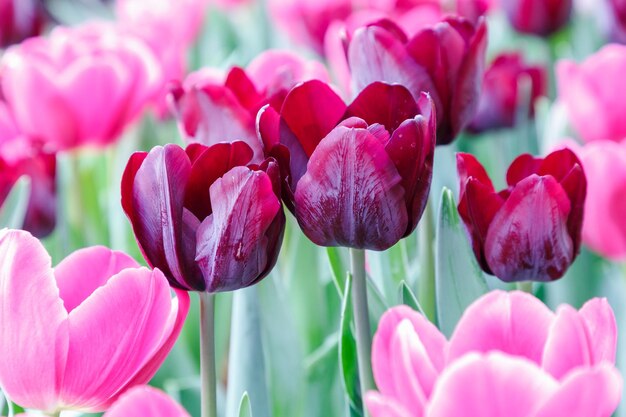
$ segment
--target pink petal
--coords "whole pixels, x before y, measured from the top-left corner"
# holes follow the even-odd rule
[[[171,398],[161,391],[149,386],[138,386],[129,390],[116,401],[113,405],[102,417],[189,417],[189,414],[177,403]]]
[[[141,266],[131,257],[122,252],[114,251],[102,246],[96,246],[75,251],[59,263],[54,269],[54,275],[59,288],[60,296],[64,303],[65,309],[70,312],[84,301],[99,287],[105,285],[109,278],[127,268],[137,268]],[[89,275],[85,276],[85,271],[90,271]]]
[[[0,385],[11,400],[25,407],[47,410],[54,410],[58,403],[58,392],[62,377],[68,347],[67,328],[65,324],[67,315],[54,280],[50,257],[40,242],[27,232],[3,229],[0,234],[0,313]]]
[[[461,318],[450,340],[448,361],[452,361],[471,351],[488,352],[495,350],[513,355],[525,357],[539,364],[541,360],[549,328],[554,318],[554,314],[540,301],[531,295],[517,291],[512,292],[494,291],[482,297],[469,306]]]
[[[381,395],[377,392],[371,391],[366,394],[365,401],[366,406],[372,417],[420,417],[422,416],[410,412],[392,398]]]
[[[614,364],[616,359],[617,337],[618,332],[616,320],[613,310],[606,299],[602,298],[594,298],[584,304],[579,311],[579,315],[584,322],[591,342],[591,352],[592,364],[597,364],[604,361]]]

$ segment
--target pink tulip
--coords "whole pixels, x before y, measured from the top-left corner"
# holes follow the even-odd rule
[[[32,38],[9,49],[0,62],[2,93],[13,111],[18,128],[31,139],[45,143],[47,150],[61,150],[86,145],[105,145],[111,143],[123,132],[124,128],[138,116],[147,102],[153,99],[161,84],[161,74],[154,56],[140,39],[122,33],[113,26],[102,24],[88,24],[75,28],[58,27],[47,37]]]
[[[119,398],[107,412],[102,417],[189,417],[189,415],[182,407],[163,392],[149,386],[137,386],[129,390]]]
[[[605,299],[592,299],[578,311],[564,304],[554,314],[537,299],[527,293],[494,291],[478,299],[466,310],[449,341],[423,316],[405,306],[394,307],[383,315],[373,342],[372,361],[374,375],[379,391],[366,393],[366,404],[373,417],[452,417],[465,416],[498,417],[609,417],[618,405],[621,395],[622,378],[614,366],[617,334],[614,314]]]
[[[50,257],[40,242],[25,231],[6,230],[0,231],[0,262],[3,266],[0,272],[0,355],[0,386],[10,399],[24,407],[52,412],[63,409],[94,411],[106,410],[127,388],[148,382],[170,351],[181,329],[189,307],[189,297],[185,292],[176,291],[177,297],[172,299],[166,277],[159,271],[142,268],[128,255],[101,247],[82,249],[71,254],[56,267],[52,269]]]
[[[576,153],[584,168],[588,184],[587,198],[585,202],[585,213],[582,230],[582,240],[589,248],[605,257],[616,261],[626,259],[626,201],[624,197],[626,193],[626,141],[616,142],[604,140],[599,140],[581,146],[572,141],[567,141],[565,145]]]
[[[579,64],[567,60],[559,62],[557,66],[557,75],[559,98],[564,104],[568,112],[570,121],[583,140],[590,141],[606,139],[618,141],[626,137],[626,102],[623,98],[622,92],[626,86],[623,74],[626,69],[626,46],[622,45],[612,44],[606,46]]]

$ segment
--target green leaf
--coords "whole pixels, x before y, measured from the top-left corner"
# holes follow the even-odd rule
[[[4,202],[0,208],[0,227],[5,227],[17,229],[22,227],[27,208],[30,191],[30,180],[26,177],[23,176],[16,182]]]
[[[250,401],[247,391],[245,392],[244,392],[242,396],[239,404],[238,415],[240,417],[252,417],[252,413]]]
[[[438,320],[441,331],[446,335],[450,336],[463,312],[472,302],[487,292],[488,288],[481,269],[470,246],[466,232],[459,216],[452,192],[444,187],[439,213],[439,220],[437,225],[436,246],[436,292]]]
[[[424,313],[415,295],[406,282],[407,281],[402,281],[399,286],[398,290],[399,294],[399,301],[400,303],[408,306],[424,315]]]
[[[341,256],[341,249],[337,247],[327,247],[326,249],[331,269],[332,275],[333,280],[340,296],[340,297],[344,297],[342,292],[345,286],[345,281],[346,271],[348,271],[348,268]]]
[[[339,336],[339,359],[341,374],[341,378],[344,391],[348,399],[350,408],[353,411],[362,409],[362,401],[359,382],[356,340],[351,326],[352,320],[351,295],[351,287],[352,277],[348,272],[345,283],[341,314],[341,320]]]

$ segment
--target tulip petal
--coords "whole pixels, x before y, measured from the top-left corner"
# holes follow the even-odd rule
[[[501,291],[494,291],[482,297],[467,308],[460,320],[450,340],[448,356],[448,360],[452,361],[471,351],[488,352],[495,350],[514,355],[525,357],[539,364],[542,358],[543,350],[554,315],[543,303],[531,295],[517,291],[509,293]]]
[[[615,363],[616,358],[617,338],[618,331],[615,316],[613,311],[607,300],[602,298],[594,298],[584,304],[579,311],[579,315],[585,323],[591,345],[592,362],[594,365],[604,361]]]
[[[149,386],[139,386],[129,390],[123,395],[119,399],[102,417],[128,417],[132,416],[151,417],[189,417],[189,414],[177,403],[163,392]]]
[[[537,407],[558,389],[557,382],[531,361],[497,353],[493,353],[489,355],[469,354],[458,360],[446,369],[440,378],[433,394],[427,413],[428,417],[450,417],[469,416],[492,417],[533,417]]]
[[[64,303],[65,308],[69,313],[73,310],[92,294],[97,288],[105,285],[109,278],[127,268],[137,268],[141,266],[131,257],[122,252],[114,251],[102,246],[96,246],[75,251],[59,263],[54,269],[54,274],[59,290],[60,296]],[[89,275],[85,276],[85,271],[90,271]]]
[[[47,410],[54,410],[58,402],[58,392],[66,359],[68,338],[66,323],[67,315],[54,280],[50,257],[40,242],[27,232],[3,229],[0,234],[0,325],[0,386],[11,400],[25,407]]]
[[[378,392],[371,391],[366,394],[365,399],[366,406],[372,417],[421,417],[421,414],[417,414],[417,411],[411,410],[411,413],[391,397],[387,397],[378,393]]]
[[[533,174],[537,174],[540,167],[544,159],[536,158],[529,154],[522,154],[513,161],[507,171],[506,179],[509,186],[515,186],[519,182]]]
[[[384,250],[396,243],[404,234],[408,224],[407,211],[404,201],[404,191],[401,185],[401,177],[378,139],[365,129],[351,129],[344,127],[338,127],[322,140],[311,157],[306,174],[301,179],[295,191],[296,216],[303,231],[314,243],[324,246],[342,246],[378,250]]]
[[[568,232],[567,224],[571,206],[569,199],[562,187],[553,177],[532,175],[517,184],[507,200],[491,222],[484,246],[485,257],[490,268],[497,277],[507,282],[518,281],[548,281],[560,278],[574,259],[574,244]]]
[[[158,270],[151,271],[145,268],[124,270],[113,277],[70,313],[69,318],[70,343],[61,396],[64,406],[97,411],[101,411],[106,407],[107,401],[123,387],[151,358],[157,351],[165,338],[171,310],[171,303],[169,286],[163,274]]]
[[[259,280],[269,261],[266,234],[281,208],[279,199],[274,193],[271,179],[263,171],[253,171],[246,167],[235,167],[209,187],[213,207],[213,214],[204,220],[197,232],[198,247],[196,259],[201,267],[208,292],[227,291],[242,288],[253,284]]]

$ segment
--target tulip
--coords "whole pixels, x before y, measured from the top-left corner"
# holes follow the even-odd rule
[[[177,291],[177,297],[172,300],[167,280],[160,271],[143,268],[127,255],[102,247],[92,247],[74,252],[52,269],[50,257],[41,243],[26,232],[6,229],[0,232],[0,262],[3,266],[0,272],[0,330],[0,386],[12,401],[24,407],[50,412],[66,409],[94,412],[106,410],[127,388],[148,382],[168,354],[180,332],[189,307],[189,299],[186,293]]]
[[[585,245],[602,256],[615,261],[620,261],[626,259],[626,208],[624,204],[624,197],[626,190],[626,142],[596,141],[581,146],[572,141],[567,141],[566,146],[576,153],[584,168],[588,183],[588,197],[585,202],[585,215],[582,228],[582,240]]]
[[[107,412],[102,417],[127,417],[131,416],[152,417],[189,417],[189,414],[177,403],[163,392],[149,386],[138,386],[129,390],[119,398]]]
[[[258,165],[249,165],[253,156],[252,149],[242,141],[221,143],[208,147],[198,144],[189,145],[185,150],[174,144],[153,148],[149,153],[137,152],[131,156],[122,179],[122,206],[132,225],[137,241],[148,264],[163,271],[173,287],[191,291],[229,291],[255,284],[270,272],[276,261],[284,232],[285,218],[280,202],[280,174],[276,162],[270,158]]]
[[[568,23],[572,14],[573,4],[573,0],[501,0],[501,6],[505,13],[510,23],[518,32],[547,37],[560,29]]]
[[[10,111],[4,102],[0,101],[0,207],[6,199],[20,177],[27,176],[30,180],[30,193],[22,227],[37,237],[43,237],[48,235],[53,231],[56,221],[56,156],[51,153],[43,152],[38,146],[30,144],[18,131]]]
[[[173,86],[170,98],[171,109],[179,122],[179,130],[187,142],[203,144],[209,146],[230,138],[244,141],[253,149],[255,162],[260,162],[264,157],[263,147],[256,134],[255,122],[258,110],[265,104],[270,103],[279,107],[288,91],[300,81],[312,79],[327,81],[328,75],[322,65],[313,61],[304,61],[296,55],[284,51],[270,50],[263,53],[250,63],[246,71],[236,66],[230,70],[223,81],[219,75],[212,72],[200,71],[189,75],[183,84]]]
[[[622,0],[608,0],[609,5],[608,22],[604,22],[608,28],[608,34],[612,41],[622,43],[626,43],[626,1]],[[596,3],[589,7],[592,11],[596,9]]]
[[[437,110],[437,144],[449,144],[471,120],[475,114],[481,89],[487,34],[485,23],[481,21],[476,27],[466,20],[458,17],[450,17],[432,27],[422,30],[409,39],[400,28],[390,21],[384,20],[357,30],[349,42],[348,51],[348,60],[352,75],[353,85],[358,92],[372,82],[379,81],[403,84],[412,94],[417,101],[422,91],[426,91],[431,95]]]
[[[44,24],[44,12],[39,1],[35,0],[0,0],[0,49],[12,44],[20,42],[29,37],[38,35],[42,31]]]
[[[404,86],[375,83],[365,88],[349,106],[326,84],[313,80],[293,88],[285,99],[279,114],[273,107],[266,107],[259,115],[259,131],[270,154],[275,156],[282,164],[286,205],[294,212],[303,231],[314,243],[324,246],[344,246],[359,249],[385,250],[414,230],[424,210],[431,182],[436,122],[431,99],[424,93],[417,103]]]
[[[485,73],[483,81],[483,90],[481,94],[477,112],[467,129],[474,133],[478,133],[488,130],[515,126],[517,114],[521,102],[526,105],[522,100],[522,82],[527,79],[529,91],[526,91],[529,95],[528,109],[523,109],[526,117],[534,117],[534,104],[536,100],[547,93],[547,73],[544,67],[526,65],[523,61],[522,55],[518,53],[509,53],[498,56]]]
[[[497,7],[498,0],[458,0],[456,4],[456,10],[459,15],[464,17],[475,23],[479,20],[481,16],[485,16],[491,10]],[[507,0],[499,0],[500,2]]]
[[[622,379],[614,365],[617,340],[617,329],[613,311],[605,299],[592,299],[578,311],[567,305],[560,306],[555,314],[533,296],[526,293],[494,291],[478,299],[466,310],[449,341],[425,317],[406,306],[393,307],[383,315],[373,341],[372,359],[374,375],[379,391],[368,392],[364,399],[372,417],[450,417],[454,416],[509,417],[609,417],[618,406],[621,395]]]
[[[626,104],[621,93],[624,73],[626,69],[626,46],[613,44],[604,47],[580,64],[566,60],[559,62],[556,68],[559,100],[564,103],[570,121],[577,132],[585,142],[605,139],[619,141],[626,137],[626,119],[622,116],[626,111]]]
[[[528,154],[520,155],[510,166],[507,173],[507,188],[497,193],[485,170],[473,155],[461,153],[457,154],[457,166],[460,179],[460,193],[459,212],[467,227],[471,237],[474,252],[483,270],[507,282],[520,281],[551,281],[561,278],[580,251],[581,233],[587,182],[581,163],[572,151],[566,149],[550,153],[545,159],[535,158]]]
[[[145,105],[154,98],[161,82],[161,75],[155,58],[142,41],[135,37],[124,35],[112,26],[101,24],[88,24],[75,28],[57,28],[47,37],[32,38],[9,49],[0,62],[2,92],[8,104],[12,108],[17,126],[28,137],[44,143],[46,151],[57,151],[86,145],[103,146],[113,142],[140,113]]]

